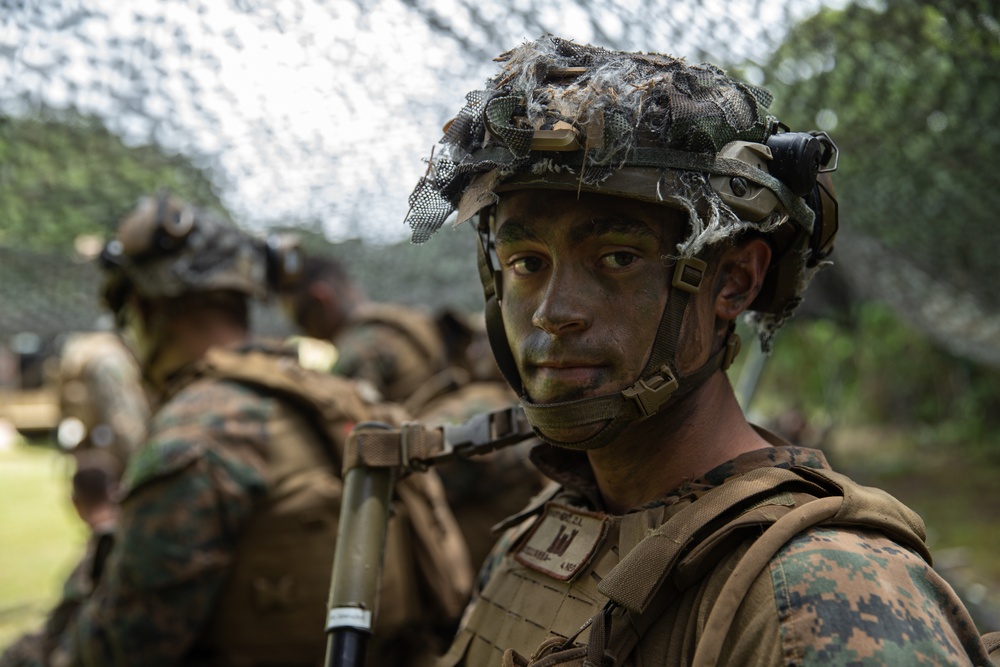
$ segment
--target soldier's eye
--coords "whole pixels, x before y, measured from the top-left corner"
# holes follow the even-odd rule
[[[627,251],[617,251],[605,255],[601,257],[601,264],[608,268],[615,269],[620,269],[628,266],[640,258],[637,254]]]
[[[514,273],[521,275],[530,275],[542,270],[545,266],[545,262],[541,258],[533,256],[528,256],[512,260],[509,264]]]

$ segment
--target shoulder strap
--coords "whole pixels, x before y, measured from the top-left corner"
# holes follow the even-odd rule
[[[349,430],[354,423],[370,419],[399,423],[402,415],[388,407],[384,411],[365,402],[348,379],[310,371],[301,367],[292,356],[271,353],[257,349],[238,351],[221,348],[211,348],[199,364],[198,370],[201,374],[262,387],[280,395],[302,409],[324,437],[335,445],[339,457]]]
[[[913,549],[930,564],[930,556],[924,543],[923,523],[917,515],[882,490],[862,486],[843,476],[828,470],[800,467],[788,469],[762,468],[715,488],[678,513],[630,552],[597,587],[616,604],[625,607],[614,615],[630,617],[613,624],[607,651],[619,661],[626,659],[645,630],[679,591],[696,582],[732,548],[731,536],[749,537],[741,528],[772,524],[750,547],[724,585],[714,605],[697,648],[693,665],[700,667],[716,664],[726,634],[751,584],[776,553],[794,536],[819,524],[872,528]],[[646,562],[655,563],[653,571]]]
[[[709,615],[698,643],[691,667],[716,667],[724,641],[738,610],[751,586],[761,572],[785,543],[796,535],[833,517],[841,508],[845,501],[844,497],[828,497],[809,502],[786,514],[767,529],[751,546],[737,564],[719,593]]]
[[[820,496],[830,495],[830,491],[814,483],[808,482],[791,470],[776,468],[759,468],[715,488],[681,510],[658,529],[642,540],[598,585],[598,590],[607,597],[634,614],[643,614],[661,587],[673,573],[682,556],[696,546],[696,536],[708,537],[756,502],[793,488]]]
[[[995,665],[1000,665],[1000,630],[982,635],[982,640],[989,656]]]

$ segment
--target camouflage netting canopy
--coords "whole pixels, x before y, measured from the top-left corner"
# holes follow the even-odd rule
[[[479,89],[497,71],[493,56],[546,33],[615,49],[652,51],[720,65],[730,74],[775,93],[770,112],[794,129],[826,129],[843,152],[837,179],[842,217],[837,266],[869,297],[880,299],[956,353],[1000,368],[1000,224],[1000,189],[993,184],[1000,139],[995,109],[1000,108],[1000,14],[993,0],[651,0],[647,2],[436,0],[286,0],[276,3],[238,0],[145,3],[0,0],[0,243],[16,252],[24,246],[58,248],[68,259],[73,238],[82,233],[106,234],[110,222],[156,185],[168,185],[200,204],[227,208],[236,220],[256,230],[274,224],[306,226],[335,236],[403,240],[407,195],[426,167],[422,160],[469,90]],[[433,243],[397,260],[434,268]],[[478,287],[454,264],[456,273],[438,277],[442,285]],[[392,290],[404,301],[413,293],[412,272]],[[391,275],[380,265],[366,267],[379,282]]]

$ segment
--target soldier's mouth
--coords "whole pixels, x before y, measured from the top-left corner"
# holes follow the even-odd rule
[[[570,400],[592,394],[607,381],[609,366],[573,361],[561,361],[559,362],[543,362],[530,365],[528,383],[529,394],[535,402],[554,402]]]

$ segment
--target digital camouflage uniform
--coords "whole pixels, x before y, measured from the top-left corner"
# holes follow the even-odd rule
[[[988,665],[974,624],[950,587],[928,564],[920,518],[885,495],[883,501],[897,517],[883,523],[820,526],[797,535],[775,555],[750,588],[721,647],[718,665]],[[690,520],[689,512],[712,490],[723,490],[755,469],[798,467],[830,471],[821,452],[787,446],[747,453],[684,485],[657,501],[620,516],[602,513],[600,497],[584,457],[541,444],[534,455],[540,468],[563,484],[513,519],[480,576],[481,589],[448,656],[439,664],[477,666],[521,664],[508,649],[530,657],[548,640],[549,651],[561,646],[587,646],[590,629],[577,633],[609,601],[598,586],[623,575],[612,571],[656,528],[668,535],[671,522]],[[644,628],[630,656],[615,665],[689,666],[726,577],[768,520],[750,516],[752,512],[775,512],[798,505],[799,484],[793,483],[758,495],[755,501],[735,510],[727,520],[749,519],[731,534],[736,540],[719,548],[722,555],[698,553],[697,544],[686,545],[668,573],[640,569],[624,574],[638,584],[667,576],[651,618],[631,617],[628,626]],[[545,665],[582,665],[584,649]],[[626,625],[618,608],[610,627]]]
[[[326,641],[323,622],[339,513],[339,455],[352,424],[366,418],[396,420],[400,411],[367,405],[346,380],[303,370],[290,359],[265,348],[248,346],[236,351],[216,349],[174,381],[152,423],[149,439],[130,461],[124,480],[121,520],[100,583],[79,608],[57,640],[50,662],[58,665],[163,664],[260,665],[313,665],[321,663]],[[457,617],[471,581],[463,548],[436,477],[416,476],[400,483],[401,500],[389,529],[383,597],[377,629],[380,640],[371,649],[372,665],[419,665],[440,650],[432,621]],[[310,391],[327,412],[322,431],[305,405]],[[438,581],[441,570],[455,573],[451,581]],[[299,397],[281,387],[301,387]],[[253,378],[267,378],[268,386]]]
[[[335,336],[333,342],[337,349],[338,357],[332,372],[349,378],[366,380],[378,389],[386,400],[404,404],[419,387],[445,368],[445,350],[437,326],[431,317],[415,309],[393,304],[365,304],[358,307],[350,317],[343,330]]]

